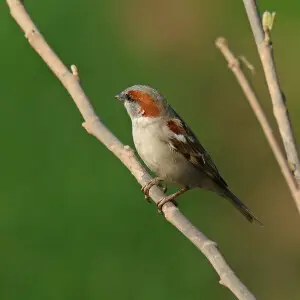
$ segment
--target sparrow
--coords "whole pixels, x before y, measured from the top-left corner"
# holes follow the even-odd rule
[[[149,197],[149,190],[160,182],[173,183],[183,188],[174,193],[161,199],[157,204],[158,209],[161,211],[164,204],[170,201],[174,201],[175,198],[193,188],[202,188],[214,192],[227,199],[251,222],[255,221],[262,224],[259,220],[235,194],[231,192],[227,184],[219,172],[210,155],[201,144],[194,133],[186,123],[175,111],[168,103],[161,93],[149,86],[145,85],[135,85],[127,88],[116,96],[124,105],[132,121],[132,134],[135,147],[140,157],[151,171],[155,173],[157,177],[148,182],[142,189],[146,197]]]

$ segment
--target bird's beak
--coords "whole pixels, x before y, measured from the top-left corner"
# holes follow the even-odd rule
[[[123,94],[121,93],[120,93],[116,95],[115,98],[120,101],[123,102],[125,99]]]

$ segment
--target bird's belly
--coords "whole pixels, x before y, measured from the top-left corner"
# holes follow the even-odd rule
[[[169,145],[168,143],[161,140],[157,137],[155,138],[146,136],[150,133],[145,132],[143,138],[143,139],[134,135],[134,140],[136,149],[139,155],[151,171],[157,174],[156,175],[165,179],[166,181],[175,183],[180,185],[187,186],[191,187],[200,186],[205,176],[202,172],[195,167],[184,157],[179,153],[175,152]]]

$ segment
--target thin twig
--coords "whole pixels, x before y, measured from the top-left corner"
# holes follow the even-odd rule
[[[221,37],[216,40],[216,45],[224,56],[228,63],[229,68],[232,70],[246,97],[256,117],[259,122],[269,144],[280,167],[282,173],[287,183],[290,190],[299,212],[300,214],[300,194],[295,183],[294,177],[292,175],[290,171],[285,158],[281,151],[280,147],[275,138],[271,127],[263,110],[253,90],[246,77],[242,71],[240,65],[239,60],[237,59],[229,48],[227,42],[224,38]]]
[[[139,163],[130,147],[123,145],[105,126],[96,115],[93,108],[79,83],[77,68],[72,67],[72,72],[64,65],[47,43],[34,24],[22,4],[19,0],[6,0],[12,16],[25,33],[26,38],[35,51],[37,52],[65,87],[73,99],[85,121],[83,125],[89,133],[93,135],[118,157],[123,164],[128,168],[139,183],[143,185],[150,181],[151,177]],[[188,238],[207,258],[220,277],[220,283],[227,287],[238,299],[249,300],[254,300],[255,298],[242,282],[238,279],[225,260],[219,251],[216,243],[210,240],[194,226],[191,223],[172,203],[166,203],[163,207],[164,217]],[[150,191],[150,196],[156,204],[165,194],[157,187],[153,187]]]
[[[263,19],[269,23],[267,24],[262,24],[256,4],[256,0],[243,0],[247,15],[250,23],[257,47],[264,71],[266,80],[273,105],[273,112],[278,125],[290,168],[293,172],[298,186],[300,186],[300,161],[295,138],[290,120],[285,98],[280,87],[279,80],[276,71],[273,55],[273,48],[270,36],[272,26],[269,22],[273,23],[275,14],[272,14],[266,11],[267,16]]]

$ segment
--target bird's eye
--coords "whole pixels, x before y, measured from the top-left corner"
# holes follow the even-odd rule
[[[132,96],[131,95],[127,93],[126,95],[125,93],[125,96],[126,100],[131,101],[133,101],[134,100]]]

